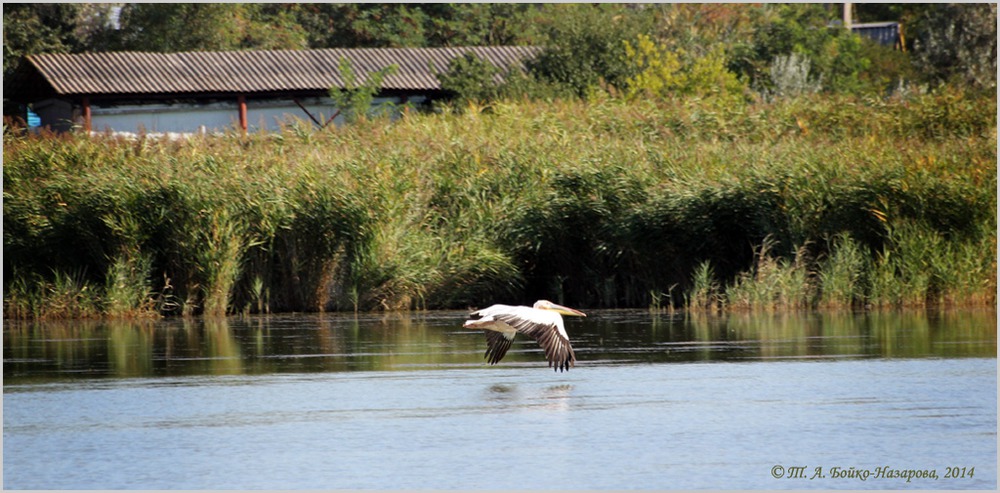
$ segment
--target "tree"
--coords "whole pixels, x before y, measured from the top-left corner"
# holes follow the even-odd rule
[[[442,73],[437,71],[435,67],[431,67],[439,81],[442,89],[453,93],[460,105],[471,101],[480,102],[487,102],[496,98],[499,93],[499,85],[495,80],[495,76],[499,74],[500,70],[488,62],[483,60],[470,51],[461,56],[455,58],[450,61],[446,71]]]
[[[751,43],[755,28],[763,21],[768,9],[755,4],[727,4],[709,3],[705,4],[683,3],[656,4],[651,8],[654,20],[652,38],[670,50],[683,50],[689,57],[696,58],[704,56],[720,47],[724,47],[728,53],[735,46]]]
[[[367,4],[296,4],[291,8],[300,25],[304,27],[308,35],[309,46],[315,48],[395,47],[424,47],[424,32],[426,17],[422,9],[413,4]]]
[[[974,4],[947,4],[935,5],[933,9],[925,10],[914,27],[913,54],[915,65],[931,81],[937,83],[955,81],[974,87],[991,89],[996,87],[997,61],[997,5],[993,3]]]
[[[244,6],[248,14],[242,21],[244,25],[242,33],[241,48],[254,49],[298,49],[309,48],[308,41],[308,34],[293,13],[280,4],[248,4]]]
[[[338,68],[344,84],[343,88],[334,87],[330,89],[330,96],[334,101],[345,121],[349,123],[355,122],[368,116],[376,110],[371,107],[375,96],[379,91],[385,77],[394,73],[398,70],[398,66],[392,65],[366,75],[364,82],[360,82],[349,59],[341,58],[338,64]]]
[[[774,7],[774,12],[765,13],[756,29],[751,43],[737,47],[730,63],[732,69],[747,78],[754,88],[771,90],[771,65],[777,57],[795,53],[810,60],[810,77],[821,81],[824,90],[843,92],[857,91],[862,87],[860,75],[870,67],[871,61],[863,55],[863,43],[860,37],[843,28],[830,25],[830,13],[819,4],[787,4]]]
[[[463,4],[428,4],[423,7],[427,15],[427,27],[425,31],[425,41],[427,46],[481,46],[526,45],[537,44],[540,40],[540,34],[530,20],[534,18],[541,7],[533,4],[489,3],[465,3]]]
[[[310,47],[317,48],[348,47],[424,47],[531,44],[537,39],[537,30],[532,29],[532,21],[540,6],[531,4],[387,4],[366,3],[362,4],[292,4],[288,9],[308,33]]]
[[[124,4],[100,3],[86,3],[80,5],[80,10],[76,21],[75,35],[82,47],[82,51],[99,52],[109,51],[116,48],[119,34],[119,21],[121,10]]]
[[[542,28],[546,36],[544,52],[528,63],[528,69],[539,78],[568,86],[576,94],[583,97],[603,83],[622,88],[630,74],[623,41],[627,39],[634,39],[643,32],[640,20],[641,16],[614,5],[559,4],[549,6],[549,20]]]
[[[743,102],[745,87],[734,74],[727,69],[722,46],[718,45],[711,51],[697,57],[687,57],[684,49],[671,50],[662,44],[653,42],[647,35],[639,35],[635,43],[624,41],[625,51],[628,62],[633,68],[631,76],[626,79],[623,93],[626,98],[647,97],[669,97],[674,95],[693,96],[700,98],[711,98],[728,103]]]
[[[214,3],[192,4],[140,3],[126,5],[122,10],[120,20],[121,25],[115,49],[135,49],[140,46],[143,51],[171,52],[182,51],[215,51],[245,49],[307,48],[307,37],[304,30],[288,12],[273,4],[222,4]]]
[[[5,79],[11,76],[18,68],[23,57],[27,55],[43,53],[64,53],[80,51],[81,46],[74,32],[77,25],[77,18],[81,8],[80,4],[31,4],[3,3],[3,67]]]

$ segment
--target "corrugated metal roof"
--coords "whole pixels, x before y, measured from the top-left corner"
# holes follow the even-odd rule
[[[245,93],[324,90],[345,85],[337,67],[341,58],[349,59],[355,72],[362,81],[366,75],[394,64],[398,66],[396,73],[384,78],[382,90],[440,90],[439,82],[428,66],[432,61],[438,71],[444,71],[452,59],[469,51],[500,68],[521,67],[524,61],[538,53],[541,48],[521,46],[494,47],[428,48],[379,48],[166,53],[122,52],[32,55],[27,59],[59,95],[167,94],[190,93]]]
[[[884,22],[860,23],[851,25],[851,30],[882,45],[893,46],[901,43],[900,32],[900,24],[897,22]]]

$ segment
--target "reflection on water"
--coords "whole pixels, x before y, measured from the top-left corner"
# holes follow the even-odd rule
[[[484,341],[482,335],[461,328],[464,312],[423,312],[413,314],[367,315],[298,315],[219,319],[174,319],[162,321],[116,322],[77,321],[44,323],[4,322],[4,364],[5,384],[82,377],[133,377],[425,369],[458,366],[483,367]],[[996,314],[995,310],[930,312],[734,314],[723,316],[662,316],[642,311],[597,311],[586,319],[566,321],[581,365],[659,362],[828,358],[996,357]],[[540,348],[527,338],[519,338],[500,366],[545,366]],[[516,388],[491,388],[499,396],[516,394]]]
[[[560,410],[565,411],[569,409],[569,404],[573,389],[573,385],[569,384],[554,385],[541,389],[535,387],[523,388],[515,384],[494,384],[488,388],[488,395],[483,399],[501,410],[521,410],[542,409],[552,411]]]
[[[310,315],[123,323],[4,324],[4,489],[725,489],[996,489],[996,312],[991,310],[937,313],[780,314],[709,317],[658,316],[642,311],[598,311],[566,323],[580,361],[570,373],[553,373],[536,343],[519,339],[497,367],[484,364],[485,337],[461,328],[464,312],[427,312],[384,316]],[[872,470],[879,467],[934,469],[943,476],[947,467],[975,467],[975,477],[914,482],[831,477],[832,467]],[[826,479],[813,481],[790,473],[792,467],[824,468]]]

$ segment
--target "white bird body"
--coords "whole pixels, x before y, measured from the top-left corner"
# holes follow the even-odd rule
[[[544,350],[550,366],[559,371],[567,370],[575,364],[575,356],[560,313],[575,316],[586,316],[581,312],[540,299],[533,307],[497,304],[474,312],[470,315],[478,318],[467,320],[462,327],[485,330],[487,339],[486,357],[491,365],[498,363],[510,347],[515,336],[519,332],[535,339]]]

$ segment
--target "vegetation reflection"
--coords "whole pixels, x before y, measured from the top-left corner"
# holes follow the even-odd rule
[[[4,383],[49,381],[73,378],[118,378],[354,371],[390,371],[457,367],[490,368],[482,362],[485,344],[481,334],[460,328],[460,312],[424,312],[361,316],[328,314],[196,319],[122,321],[8,322],[4,328]],[[594,312],[586,321],[575,321],[567,326],[582,366],[693,361],[835,358],[996,357],[996,312],[992,310],[958,310],[934,312],[882,311],[847,313],[821,312],[704,314],[694,313],[668,315],[637,311]],[[515,342],[503,366],[543,364],[538,348],[522,337]]]
[[[736,313],[718,317],[691,316],[683,322],[691,326],[692,342],[730,344],[739,349],[740,356],[762,358],[842,357],[987,357],[996,355],[996,312],[985,311],[926,312],[883,312],[845,313],[823,312],[805,314],[793,313]],[[719,348],[703,351],[704,359],[719,359]]]

